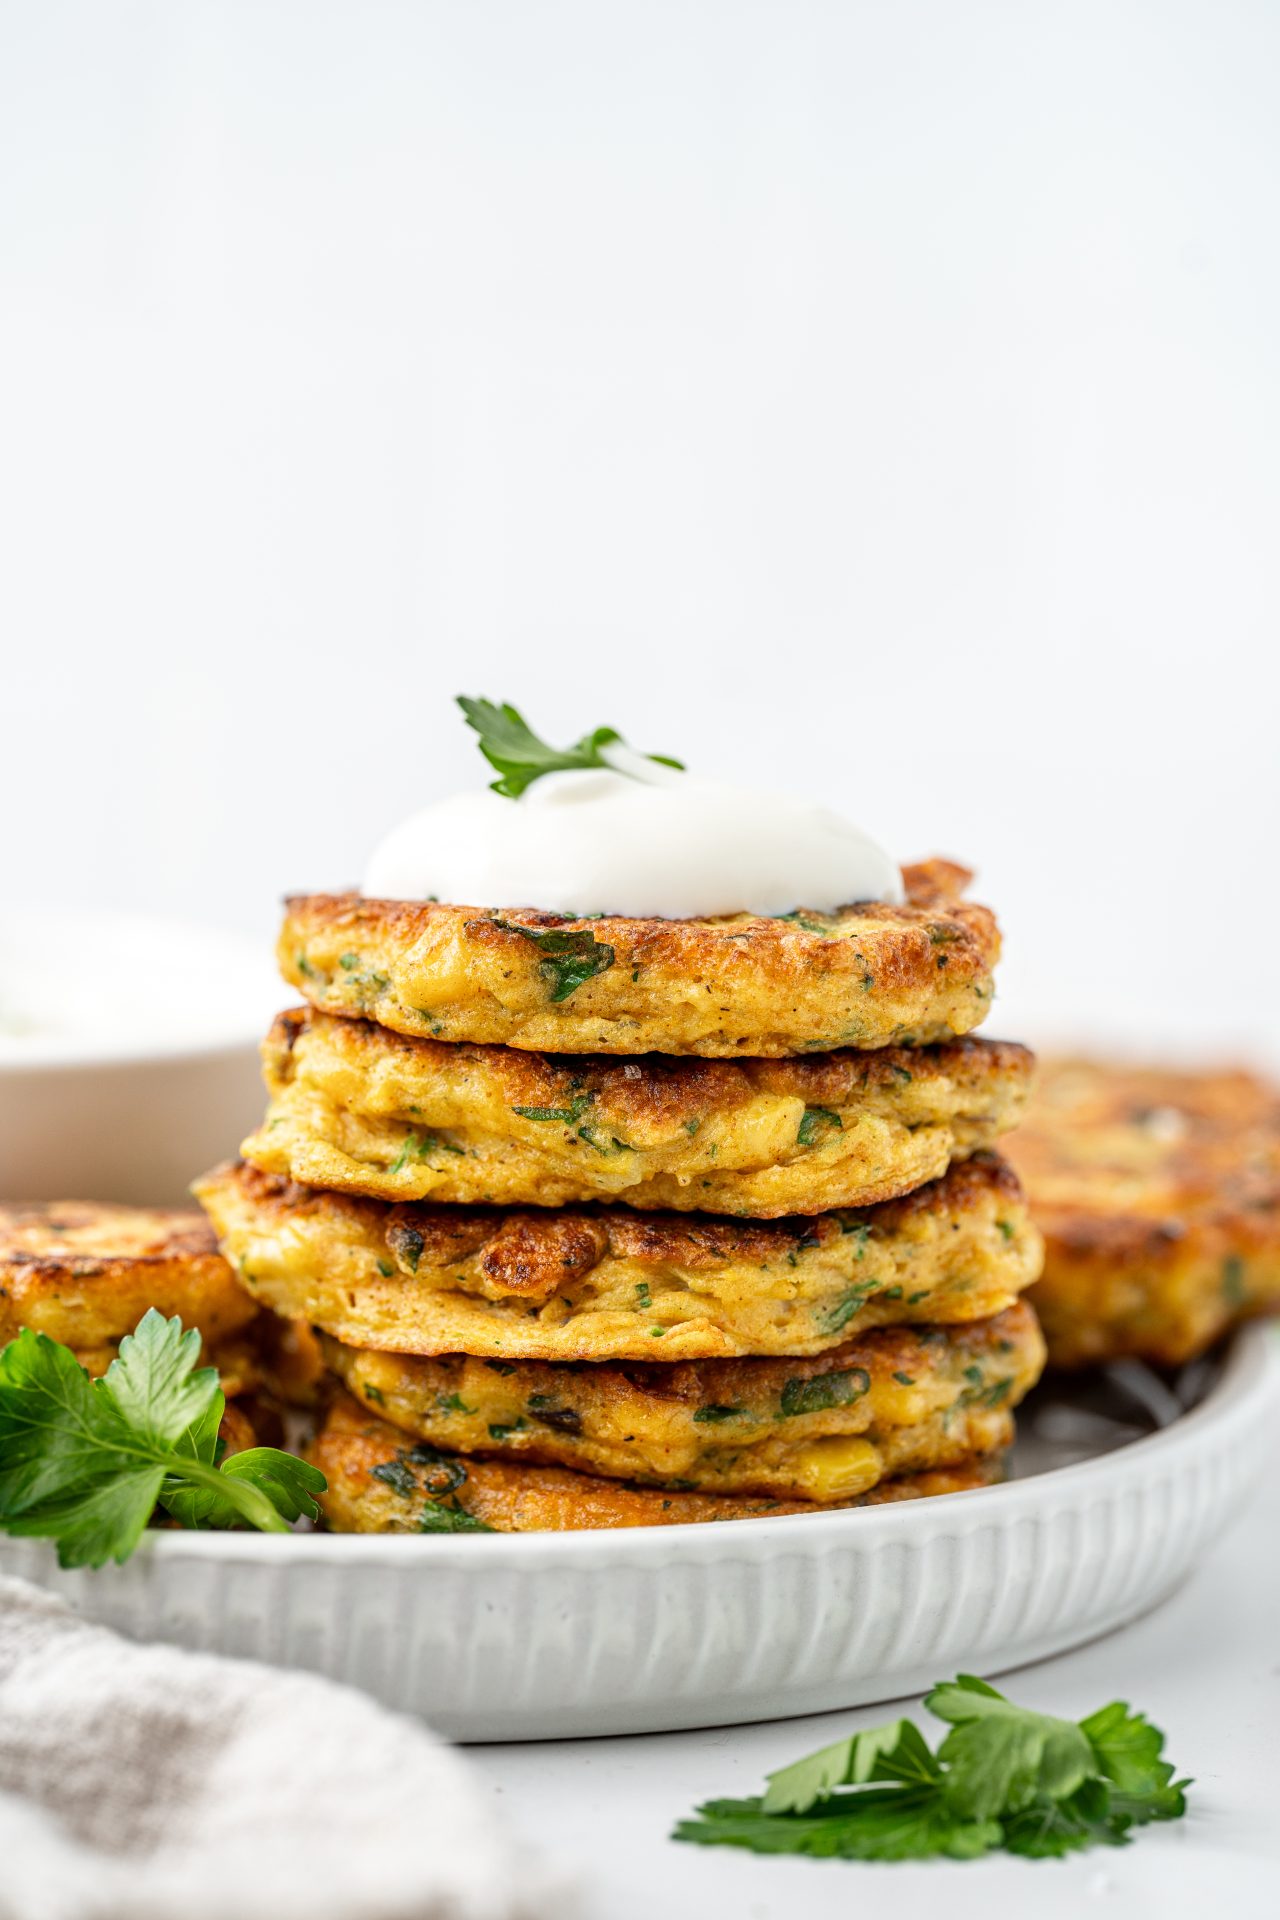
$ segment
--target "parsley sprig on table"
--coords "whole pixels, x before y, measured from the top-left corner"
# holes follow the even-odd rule
[[[610,727],[599,727],[569,747],[557,750],[539,738],[513,706],[459,695],[458,702],[470,726],[477,732],[481,751],[501,777],[490,785],[492,790],[506,797],[517,798],[537,779],[554,771],[609,767],[601,750],[611,745],[626,744],[621,733]],[[649,754],[643,757],[662,765],[683,771],[683,763],[666,755]]]
[[[100,1566],[110,1559],[122,1562],[133,1551],[157,1505],[186,1527],[250,1526],[267,1531],[285,1531],[290,1521],[319,1514],[313,1495],[325,1489],[324,1475],[291,1454],[260,1446],[224,1458],[218,1431],[225,1404],[215,1369],[198,1367],[201,1334],[151,1309],[124,1340],[104,1379],[91,1380],[67,1346],[27,1328],[0,1353],[0,1530],[53,1538],[62,1566]]]
[[[1185,1781],[1174,1781],[1174,1768],[1162,1758],[1163,1734],[1122,1702],[1113,1702],[1077,1724],[1017,1706],[978,1678],[966,1675],[935,1687],[924,1704],[951,1727],[935,1753],[912,1721],[900,1719],[840,1741],[770,1775],[763,1797],[710,1801],[676,1827],[673,1838],[705,1845],[732,1845],[763,1853],[793,1853],[871,1861],[900,1861],[942,1856],[967,1860],[998,1849],[1032,1858],[1056,1857],[1096,1845],[1124,1845],[1139,1824],[1178,1818],[1185,1812]]]

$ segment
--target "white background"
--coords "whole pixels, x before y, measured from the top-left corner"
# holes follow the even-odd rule
[[[483,771],[449,703],[458,690],[517,700],[553,736],[605,721],[706,768],[804,788],[844,807],[903,857],[944,850],[975,864],[1009,936],[999,1028],[1199,1051],[1280,1049],[1270,1009],[1280,944],[1276,859],[1280,460],[1280,7],[1220,0],[1040,4],[905,0],[448,3],[444,0],[7,1],[0,10],[0,639],[5,655],[0,793],[5,895],[159,907],[268,933],[282,890],[349,884],[381,831],[416,804]]]
[[[767,0],[400,0],[1,0],[0,21],[0,874],[5,898],[151,907],[269,934],[281,890],[349,884],[387,824],[480,771],[449,701],[460,690],[515,700],[553,737],[606,721],[706,769],[804,789],[846,809],[904,858],[939,849],[972,861],[1010,939],[996,1026],[1026,1036],[1280,1056],[1276,858],[1280,595],[1280,6],[1236,0]],[[1028,1698],[1075,1713],[1122,1689],[1169,1725],[1175,1757],[1202,1778],[1194,1822],[1103,1861],[908,1872],[885,1887],[904,1914],[1048,1900],[1055,1911],[1196,1912],[1225,1889],[1242,1915],[1269,1906],[1276,1669],[1262,1516],[1175,1609],[1028,1682]],[[847,1913],[883,1883],[840,1868],[688,1855],[661,1840],[671,1818],[835,1731],[826,1725],[488,1757],[514,1818],[592,1866],[603,1912],[694,1913]]]

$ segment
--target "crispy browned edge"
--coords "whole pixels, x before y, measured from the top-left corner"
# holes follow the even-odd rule
[[[305,1187],[237,1161],[213,1170],[206,1179],[233,1178],[256,1210],[285,1220],[301,1211],[354,1215],[389,1243],[406,1229],[421,1237],[418,1267],[444,1266],[478,1253],[486,1280],[505,1291],[533,1299],[546,1297],[581,1277],[610,1255],[700,1271],[735,1261],[760,1265],[802,1242],[807,1248],[841,1238],[841,1220],[856,1215],[887,1234],[942,1205],[963,1212],[992,1192],[1017,1205],[1023,1192],[1011,1168],[997,1154],[979,1153],[911,1194],[867,1208],[772,1221],[642,1211],[603,1204],[550,1210],[446,1206],[423,1202],[397,1205]]]
[[[467,1496],[462,1505],[495,1531],[555,1531],[662,1525],[824,1512],[967,1490],[991,1484],[1001,1473],[1002,1453],[996,1452],[955,1467],[889,1481],[851,1500],[826,1504],[642,1487],[568,1469],[456,1456],[465,1469]],[[389,1463],[412,1446],[406,1435],[369,1415],[345,1394],[338,1394],[309,1456],[330,1481],[330,1492],[320,1498],[325,1511],[344,1503],[398,1498],[387,1489],[368,1485],[374,1468]]]
[[[862,939],[833,939],[789,921],[752,915],[685,921],[614,916],[586,920],[522,907],[487,909],[457,904],[375,899],[355,893],[286,896],[286,930],[377,928],[381,938],[406,951],[429,932],[452,932],[474,948],[505,954],[523,966],[534,964],[517,929],[586,931],[613,948],[618,976],[638,966],[662,976],[740,984],[745,969],[759,985],[782,989],[820,974],[863,976],[869,963],[877,983],[892,996],[936,982],[938,955],[929,928],[944,929],[949,979],[967,983],[990,972],[999,958],[1000,936],[993,912],[961,897],[973,874],[957,862],[936,858],[902,868],[907,903],[854,902],[825,917],[866,921]],[[305,992],[306,978],[295,978],[284,952],[285,975]]]
[[[0,1270],[35,1270],[52,1277],[62,1274],[76,1278],[122,1276],[143,1267],[207,1261],[221,1268],[225,1266],[208,1219],[196,1208],[133,1207],[98,1201],[63,1200],[38,1202],[0,1201]],[[121,1228],[144,1221],[155,1223],[159,1231],[144,1245],[129,1251],[109,1251]],[[56,1237],[62,1232],[81,1230],[92,1227],[99,1242],[108,1250],[98,1253],[69,1253]],[[50,1236],[48,1253],[30,1252],[15,1243],[18,1234],[34,1230]]]

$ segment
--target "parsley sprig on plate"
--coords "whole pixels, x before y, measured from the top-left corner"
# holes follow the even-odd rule
[[[218,1430],[225,1403],[215,1369],[198,1367],[201,1334],[151,1309],[124,1340],[104,1379],[92,1380],[67,1347],[27,1328],[0,1353],[0,1530],[55,1539],[62,1566],[98,1565],[129,1557],[157,1506],[186,1527],[248,1526],[282,1532],[299,1516],[317,1517],[315,1495],[327,1485],[322,1473],[291,1454],[261,1446],[224,1458]]]
[[[610,767],[601,750],[612,745],[626,745],[622,735],[612,727],[600,726],[565,749],[553,748],[536,735],[514,706],[459,695],[458,702],[470,726],[477,732],[481,751],[501,777],[490,785],[492,790],[506,797],[517,798],[537,779],[553,771]],[[646,754],[644,758],[681,771],[684,763],[663,754]]]
[[[763,1853],[793,1853],[871,1861],[900,1861],[942,1856],[968,1860],[998,1849],[1032,1858],[1056,1857],[1096,1845],[1124,1846],[1137,1825],[1178,1818],[1185,1812],[1185,1786],[1162,1756],[1163,1734],[1123,1702],[1113,1702],[1077,1724],[1017,1706],[978,1678],[966,1675],[935,1687],[924,1704],[951,1727],[935,1753],[912,1721],[900,1719],[852,1736],[770,1775],[763,1797],[710,1801],[676,1827],[673,1838],[703,1845],[732,1845]]]

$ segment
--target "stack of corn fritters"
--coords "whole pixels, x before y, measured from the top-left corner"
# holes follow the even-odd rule
[[[988,1011],[999,936],[989,911],[963,901],[964,870],[939,861],[905,872],[906,905],[858,904],[834,913],[687,921],[594,919],[338,896],[291,900],[278,952],[284,974],[309,1004],[279,1017],[264,1049],[271,1108],[237,1162],[197,1184],[223,1250],[260,1303],[316,1326],[337,1389],[314,1456],[329,1478],[328,1524],[356,1531],[572,1528],[657,1524],[857,1504],[977,1485],[993,1476],[1012,1433],[1011,1410],[1037,1376],[1044,1356],[1034,1314],[1017,1296],[1038,1274],[1041,1247],[1013,1173],[989,1150],[1024,1106],[1032,1062],[1024,1048],[966,1037]]]

